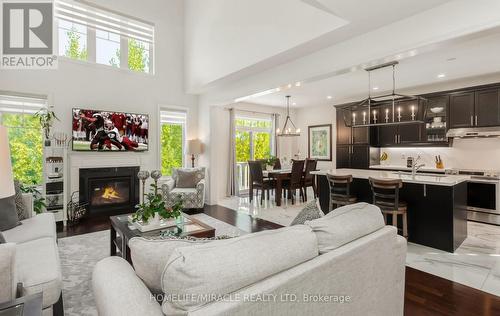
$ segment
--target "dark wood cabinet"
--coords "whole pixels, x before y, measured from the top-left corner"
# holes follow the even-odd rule
[[[447,129],[447,121],[449,110],[449,94],[440,95],[424,96],[427,100],[427,109],[425,119],[424,117],[425,124],[422,128],[422,140],[430,144],[437,144],[448,145],[448,138],[446,137]]]
[[[355,144],[368,144],[369,142],[369,128],[367,127],[359,127],[355,128],[352,128],[352,143]]]
[[[336,115],[337,135],[337,144],[342,145],[346,145],[351,144],[351,127],[346,126],[344,119],[349,120],[350,118],[350,111],[342,109],[337,109]]]
[[[499,89],[490,89],[486,90],[476,91],[475,96],[475,105],[474,122],[474,126],[482,127],[495,126],[500,126],[500,100]]]
[[[357,169],[368,169],[369,167],[370,161],[369,146],[363,145],[353,145],[351,149],[351,161],[350,168]]]
[[[404,124],[398,126],[398,144],[417,143],[422,141],[422,124]]]
[[[465,128],[474,126],[475,93],[472,90],[471,92],[455,93],[450,95],[450,99],[449,124],[449,128]]]
[[[397,135],[398,129],[396,125],[389,125],[387,126],[383,126],[377,127],[378,133],[378,146],[388,146],[393,145],[397,143]]]
[[[350,168],[350,162],[351,146],[349,145],[341,145],[336,147],[336,168]]]

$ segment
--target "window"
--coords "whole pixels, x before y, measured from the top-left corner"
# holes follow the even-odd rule
[[[273,121],[271,117],[267,118],[256,118],[241,116],[237,115],[235,121],[236,130],[235,133],[235,144],[237,168],[236,174],[238,187],[238,191],[241,193],[245,193],[249,188],[249,174],[248,161],[253,160],[266,159],[275,153],[274,148],[273,125]]]
[[[42,148],[43,136],[38,120],[34,115],[38,111],[47,106],[47,99],[0,94],[0,124],[7,127],[10,147],[14,178],[25,184],[41,184],[42,180],[43,146]]]
[[[153,73],[154,24],[112,11],[90,3],[71,0],[56,0],[56,18],[58,22],[60,55],[79,60],[83,60],[144,73]]]
[[[79,60],[87,60],[88,55],[87,52],[87,26],[80,24],[61,20],[58,25],[59,39],[59,55]]]
[[[160,142],[161,154],[160,152],[161,168],[162,174],[168,176],[172,174],[172,168],[178,168],[184,166],[184,156],[186,139],[186,127],[187,113],[183,111],[167,110],[160,110]]]
[[[116,34],[109,32],[98,30],[96,30],[96,62],[100,64],[111,65],[109,66],[120,67],[120,36]]]

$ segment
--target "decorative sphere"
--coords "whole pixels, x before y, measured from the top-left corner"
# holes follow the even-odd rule
[[[154,178],[152,179],[157,180],[161,178],[162,176],[162,174],[160,170],[155,170],[151,172],[151,178]]]
[[[142,170],[143,171],[139,171],[137,175],[139,179],[144,181],[144,180],[148,179],[150,175],[148,171]]]

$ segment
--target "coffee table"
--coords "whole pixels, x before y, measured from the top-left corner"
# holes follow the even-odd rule
[[[18,298],[12,301],[0,304],[0,315],[5,316],[42,316],[42,293],[36,293],[38,294],[29,295]]]
[[[164,234],[180,237],[189,236],[201,238],[209,238],[215,236],[215,228],[212,227],[200,221],[193,217],[183,213],[183,216],[191,222],[183,224],[181,227],[174,226],[146,232],[142,232],[137,229],[128,221],[128,216],[132,214],[119,215],[110,217],[111,226],[110,233],[110,252],[111,256],[120,256],[132,264],[128,242],[132,237],[152,237]]]

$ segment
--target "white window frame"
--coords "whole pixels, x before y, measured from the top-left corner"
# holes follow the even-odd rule
[[[250,132],[250,159],[255,161],[254,139],[254,133],[260,133],[262,132],[270,134],[270,154],[276,157],[275,148],[276,150],[273,124],[274,126],[272,118],[254,117],[246,115],[242,115],[236,114],[235,119],[236,120],[240,119],[245,120],[263,121],[267,121],[271,122],[271,126],[269,128],[255,127],[249,127],[239,126],[235,124],[235,131]]]
[[[157,112],[158,114],[158,120],[157,122],[158,126],[157,131],[158,129],[158,149],[157,156],[158,161],[157,166],[158,166],[158,170],[162,170],[162,163],[161,159],[162,145],[161,141],[162,125],[161,112],[165,111],[166,112],[176,112],[185,114],[185,122],[179,125],[183,125],[182,140],[182,168],[186,167],[187,162],[186,158],[187,140],[187,136],[189,116],[189,109],[185,107],[177,106],[166,106],[160,105]],[[171,176],[163,176],[168,178]]]
[[[130,37],[114,32],[113,33],[120,35],[120,67],[114,67],[110,65],[96,63],[97,40],[95,28],[90,26],[85,22],[81,23],[76,20],[72,22],[87,26],[87,60],[79,60],[63,55],[58,55],[62,60],[102,67],[109,69],[117,69],[138,74],[149,75],[155,75],[155,61],[156,37],[155,26],[153,23],[142,20],[138,18],[111,10],[83,0],[55,0],[56,6],[56,13],[55,22],[56,20],[57,37],[59,36],[59,20],[57,11],[58,9],[58,2],[64,2],[73,3],[79,6],[86,6],[101,12],[106,12],[115,17],[120,17],[129,23],[141,23],[145,25],[149,25],[152,29],[152,39],[149,45],[149,63],[147,72],[136,71],[128,68],[128,40]],[[140,37],[134,39],[141,41]],[[55,40],[58,44],[59,39]]]

